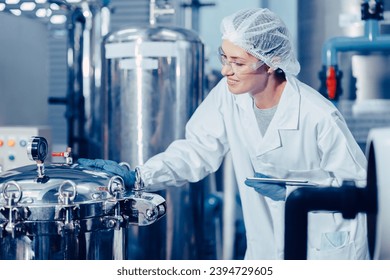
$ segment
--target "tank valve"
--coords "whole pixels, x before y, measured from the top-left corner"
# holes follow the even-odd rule
[[[36,136],[32,136],[34,137],[31,137],[27,146],[27,152],[29,159],[35,161],[37,165],[37,175],[38,173],[37,182],[45,183],[50,178],[45,175],[44,160],[46,159],[48,151],[48,144],[45,138]]]
[[[334,66],[328,66],[330,67],[323,66],[322,70],[319,74],[319,77],[321,81],[321,85],[319,90],[321,94],[322,94],[329,99],[333,101],[337,101],[342,94],[341,81],[342,77],[342,73],[343,72],[338,69],[337,65],[332,65]]]
[[[64,157],[65,159],[65,164],[70,165],[74,164],[73,163],[73,159],[71,154],[71,150],[73,150],[69,147],[67,147],[65,152],[53,152],[52,155],[54,157]]]

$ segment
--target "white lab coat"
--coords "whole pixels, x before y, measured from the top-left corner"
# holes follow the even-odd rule
[[[366,158],[352,136],[338,110],[315,90],[290,75],[274,116],[264,136],[259,131],[253,108],[253,100],[249,94],[235,95],[229,92],[225,78],[212,90],[195,112],[186,126],[186,139],[174,141],[165,152],[153,157],[139,168],[146,187],[152,190],[162,186],[179,185],[184,181],[196,182],[218,169],[226,153],[230,150],[232,157],[241,199],[247,240],[246,259],[284,259],[284,216],[285,202],[277,202],[263,196],[244,184],[245,178],[253,176],[255,171],[278,178],[304,179],[326,186],[339,186],[343,179],[355,179],[364,182],[366,175]],[[340,213],[309,213],[308,259],[363,259],[368,258],[366,223],[366,216],[360,213],[355,220],[344,220]],[[292,187],[288,187],[287,193],[293,191]]]

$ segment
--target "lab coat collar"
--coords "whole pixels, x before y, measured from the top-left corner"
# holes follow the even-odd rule
[[[259,156],[282,146],[279,130],[298,130],[299,122],[300,96],[296,78],[287,75],[287,81],[285,89],[284,89],[275,114],[263,138],[259,133],[252,133],[248,135],[248,139],[255,148],[256,155]],[[235,95],[235,101],[237,105],[245,111],[245,113],[252,116],[251,118],[256,126],[256,121],[253,110],[253,100],[249,94]]]
[[[275,119],[273,128],[286,129],[298,129],[299,121],[300,99],[301,98],[298,87],[296,78],[292,76],[287,75],[287,83],[285,88],[281,96],[278,106],[277,110],[273,119]]]

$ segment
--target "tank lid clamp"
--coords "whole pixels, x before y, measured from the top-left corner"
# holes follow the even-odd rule
[[[2,227],[1,234],[2,236],[5,232],[10,233],[13,239],[19,234],[24,233],[24,225],[22,221],[28,217],[29,211],[24,207],[18,207],[17,204],[21,199],[23,195],[22,189],[19,184],[15,181],[11,181],[6,183],[2,191],[3,197],[7,203],[7,206],[1,208],[0,211],[5,215],[3,216],[8,216],[8,221],[4,223]]]

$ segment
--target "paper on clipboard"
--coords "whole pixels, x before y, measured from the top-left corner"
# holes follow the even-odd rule
[[[310,181],[304,180],[290,179],[270,178],[246,177],[248,178],[245,179],[252,183],[261,182],[259,183],[276,184],[294,185],[297,186],[318,186],[317,184],[309,182]]]

